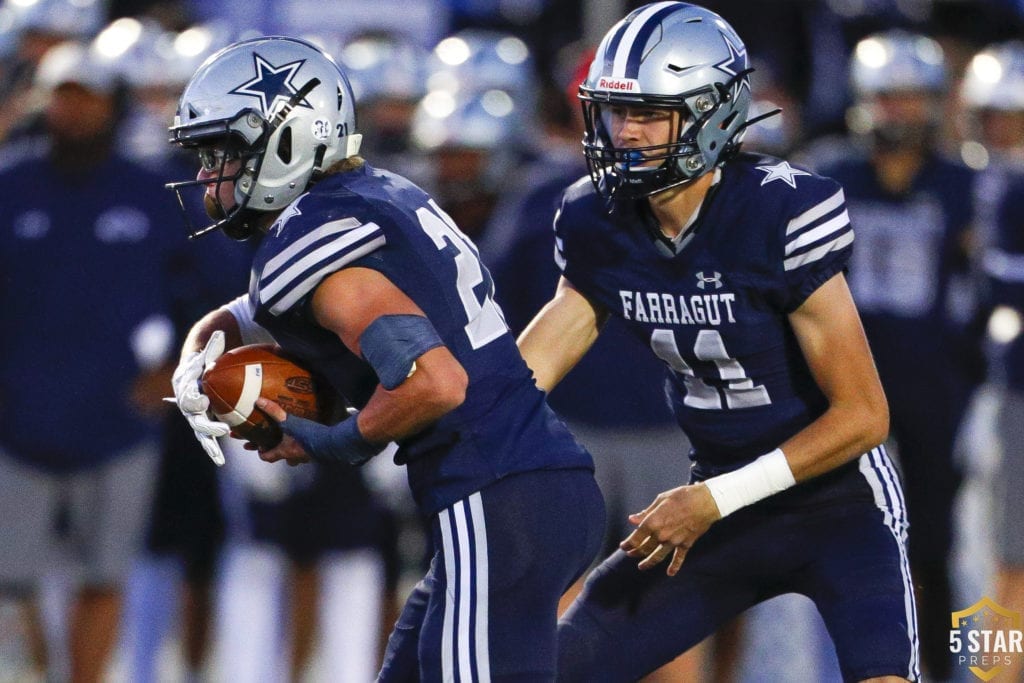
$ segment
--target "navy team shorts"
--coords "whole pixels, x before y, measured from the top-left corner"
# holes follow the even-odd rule
[[[906,550],[905,508],[897,475],[883,449],[878,448],[809,486],[803,485],[739,511],[712,526],[692,547],[676,577],[666,576],[667,560],[650,571],[637,570],[637,561],[618,550],[591,573],[581,594],[559,623],[559,681],[595,683],[635,681],[683,653],[747,608],[787,592],[809,596],[820,612],[835,645],[844,680],[851,681],[886,675],[919,679],[916,614]]]
[[[591,470],[540,470],[514,475],[494,483],[435,515],[431,521],[434,553],[428,573],[412,592],[389,640],[379,681],[391,683],[402,681],[551,681],[555,678],[557,605],[561,595],[589,566],[602,544],[605,520],[604,502]]]

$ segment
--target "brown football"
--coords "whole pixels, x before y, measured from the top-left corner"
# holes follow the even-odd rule
[[[282,435],[279,426],[254,405],[258,396],[274,400],[289,414],[327,424],[335,410],[331,392],[311,372],[283,353],[280,348],[272,344],[255,344],[235,348],[223,354],[202,376],[201,389],[210,401],[210,408],[216,417],[230,426],[234,434],[257,445],[261,450],[268,450],[280,442]]]

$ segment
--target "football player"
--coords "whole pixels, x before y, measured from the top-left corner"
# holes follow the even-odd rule
[[[634,10],[604,36],[580,93],[586,120],[584,151],[591,174],[568,188],[555,218],[557,257],[562,274],[555,296],[520,336],[520,346],[542,389],[551,390],[587,351],[610,316],[618,317],[665,364],[676,418],[692,443],[691,479],[665,491],[629,519],[636,528],[594,572],[559,624],[559,681],[634,681],[680,654],[748,607],[783,593],[803,593],[815,603],[830,631],[846,681],[893,681],[918,679],[916,623],[906,552],[906,517],[897,473],[881,445],[888,429],[888,408],[844,274],[854,240],[840,185],[777,158],[739,152],[751,96],[745,44],[718,14],[683,2],[657,2]]]
[[[433,556],[430,570],[411,595],[389,643],[380,680],[552,679],[555,672],[557,599],[596,555],[603,531],[603,505],[590,458],[555,417],[537,389],[494,300],[491,281],[472,244],[427,194],[400,176],[370,166],[358,154],[360,141],[349,82],[334,60],[310,44],[288,38],[262,38],[230,45],[203,65],[184,89],[171,141],[197,151],[202,165],[196,180],[173,184],[171,189],[201,188],[214,223],[193,234],[219,229],[236,238],[261,240],[252,265],[250,293],[200,319],[186,340],[174,382],[176,401],[214,460],[224,461],[215,438],[228,433],[228,426],[207,416],[209,403],[196,385],[203,368],[225,348],[269,337],[327,379],[360,410],[336,426],[324,426],[287,415],[277,405],[260,399],[256,405],[278,420],[287,438],[259,456],[268,462],[313,460],[347,467],[368,461],[389,442],[398,442],[396,461],[407,465],[410,487],[423,514],[431,519]]]

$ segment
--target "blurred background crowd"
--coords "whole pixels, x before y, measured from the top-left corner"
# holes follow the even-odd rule
[[[399,468],[383,457],[353,472],[266,465],[230,443],[224,469],[210,463],[173,407],[164,402],[179,340],[198,315],[246,290],[250,247],[217,234],[188,243],[181,209],[163,183],[193,178],[199,166],[166,144],[177,96],[202,59],[236,39],[275,34],[305,37],[334,55],[352,80],[366,159],[421,183],[479,246],[509,325],[517,334],[555,289],[551,219],[562,189],[584,174],[577,89],[599,36],[640,1],[610,0],[3,0],[0,12],[0,510],[0,681],[370,681],[408,584],[422,574],[425,541]],[[968,680],[971,674],[948,653],[950,615],[985,596],[1024,612],[1024,355],[1019,338],[1024,299],[1024,5],[1018,0],[721,0],[701,3],[724,16],[744,38],[753,64],[754,114],[783,110],[749,129],[743,149],[781,156],[842,181],[858,241],[849,276],[892,407],[892,443],[906,483],[924,665],[932,680]],[[660,368],[611,322],[590,354],[550,398],[593,455],[609,510],[609,548],[625,535],[625,517],[687,476],[686,445],[665,405]],[[796,596],[771,602],[726,629],[685,661],[651,676],[651,680],[770,681],[807,671],[806,680],[838,680],[838,670],[810,603]],[[626,373],[618,355],[638,356]]]

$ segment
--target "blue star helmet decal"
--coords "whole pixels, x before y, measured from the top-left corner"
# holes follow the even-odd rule
[[[719,32],[727,47],[729,54],[728,58],[721,61],[714,65],[714,67],[726,74],[730,79],[748,68],[747,53],[745,46],[741,43],[739,49],[725,32]],[[731,94],[734,100],[741,90],[745,88],[750,92],[750,84],[748,78],[744,77],[738,80],[733,86]]]
[[[296,84],[293,79],[306,60],[302,59],[277,66],[272,64],[257,53],[253,53],[256,76],[250,80],[232,89],[229,93],[254,97],[260,100],[260,110],[265,116],[269,116],[279,104],[286,104],[303,84]],[[313,108],[305,98],[296,105],[307,108]]]

